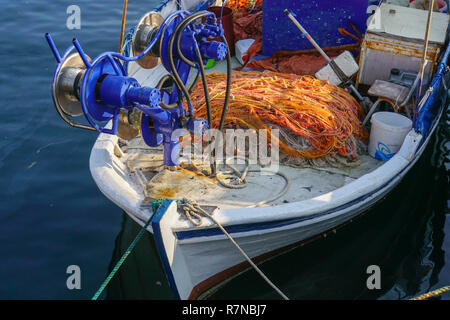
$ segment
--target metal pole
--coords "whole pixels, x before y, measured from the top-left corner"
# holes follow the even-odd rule
[[[423,79],[424,74],[425,70],[427,55],[429,40],[430,32],[431,28],[432,16],[434,8],[434,4],[435,0],[431,0],[433,1],[430,1],[429,9],[428,18],[425,36],[425,40],[423,53],[421,66],[420,73],[420,78],[418,90],[417,95],[417,101],[419,102],[420,99]]]
[[[297,27],[310,42],[328,62],[331,62],[331,59],[329,57],[315,41],[309,34],[306,30],[291,13],[288,9],[285,9],[285,13],[289,18]]]
[[[121,52],[123,40],[124,35],[125,25],[127,10],[127,6],[128,0],[124,0],[122,18],[121,29],[119,45],[118,53],[120,54]]]
[[[343,83],[347,81],[346,76],[336,63],[330,58],[316,42],[306,30],[298,21],[291,12],[287,9],[285,9],[284,12],[288,18],[292,21],[303,34],[303,35],[317,50],[327,61],[330,65],[330,66]],[[364,97],[357,90],[352,83],[348,82],[347,85],[350,89],[357,97],[361,101],[365,101]]]

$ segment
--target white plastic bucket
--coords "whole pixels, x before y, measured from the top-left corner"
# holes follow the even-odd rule
[[[372,125],[371,128],[368,151],[371,156],[379,160],[386,161],[393,157],[400,149],[406,136],[412,127],[412,121],[406,117],[397,113],[391,112],[378,112],[373,114],[371,121]]]

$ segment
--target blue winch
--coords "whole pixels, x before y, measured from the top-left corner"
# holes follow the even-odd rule
[[[173,133],[178,129],[186,129],[192,134],[202,134],[209,128],[208,121],[195,117],[189,93],[196,80],[188,90],[187,85],[192,69],[197,69],[196,81],[201,73],[207,95],[207,86],[205,78],[204,64],[207,59],[223,60],[227,57],[229,76],[231,75],[231,59],[225,39],[223,29],[212,12],[203,11],[192,14],[186,11],[176,11],[164,19],[156,12],[149,12],[140,21],[133,36],[132,45],[134,56],[126,57],[114,52],[104,52],[92,60],[85,54],[79,42],[73,38],[73,45],[61,56],[50,35],[46,34],[47,41],[58,63],[54,75],[52,86],[52,94],[55,106],[61,118],[74,127],[110,134],[117,134],[119,125],[127,125],[140,130],[143,139],[148,146],[155,147],[163,143],[164,153],[164,166],[173,167],[179,165],[179,136]],[[168,73],[160,81],[156,88],[141,86],[137,80],[127,75],[122,63],[136,61],[142,68],[153,68],[161,62]],[[84,115],[87,120],[87,125],[75,122],[70,118]],[[209,97],[207,97],[207,109],[209,123],[211,118]],[[221,36],[222,42],[209,40]],[[228,99],[226,99],[222,116],[224,116]],[[187,100],[187,110],[183,104],[183,99]]]

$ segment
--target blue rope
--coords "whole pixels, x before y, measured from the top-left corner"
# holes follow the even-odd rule
[[[122,45],[122,50],[121,54],[122,54],[126,57],[130,57],[131,51],[131,44],[133,35],[135,31],[135,28],[131,28],[127,34],[124,40],[123,47]],[[125,70],[128,76],[128,61],[124,61],[124,63],[123,65]]]

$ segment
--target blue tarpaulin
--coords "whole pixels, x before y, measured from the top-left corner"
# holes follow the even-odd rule
[[[365,0],[263,0],[263,33],[262,40],[263,54],[270,56],[275,52],[281,50],[296,50],[309,49],[313,48],[309,41],[301,37],[301,33],[284,13],[284,9],[288,9],[295,14],[297,19],[301,23],[321,47],[328,47],[355,43],[355,40],[347,36],[343,36],[338,32],[338,28],[344,28],[354,34],[348,23],[349,21],[353,23],[363,35],[365,31],[368,17],[369,1]],[[369,2],[373,4],[373,0]]]
[[[433,91],[424,104],[415,118],[415,125],[416,131],[420,132],[425,137],[427,137],[429,133],[429,129],[433,126],[434,122],[438,120],[436,116],[441,113],[441,109],[447,106],[447,99],[450,93],[448,89],[450,82],[450,71],[448,66],[450,57],[450,45],[447,45],[445,53],[442,58],[437,71],[430,85]]]

